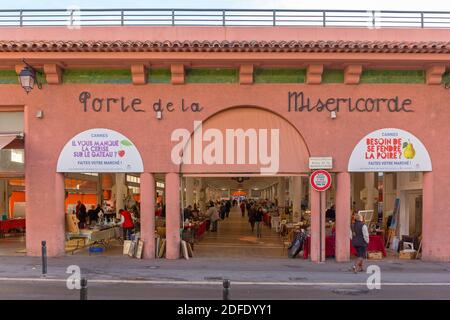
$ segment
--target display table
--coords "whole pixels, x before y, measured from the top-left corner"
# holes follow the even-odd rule
[[[367,248],[367,252],[372,251],[378,251],[382,252],[384,258],[385,256],[386,258],[386,251],[384,243],[383,237],[379,235],[371,235],[369,241],[368,247]],[[351,254],[353,255],[357,255],[356,250],[351,244]]]
[[[196,222],[189,225],[185,225],[184,229],[187,230],[194,230],[194,233],[195,237],[197,240],[202,237],[209,228],[210,222],[209,218],[200,222]]]
[[[22,218],[18,218],[20,219],[12,219],[0,221],[0,235],[2,235],[8,233],[12,230],[17,229],[21,229],[25,230],[26,226],[26,219]]]
[[[335,237],[331,236],[327,236],[325,239],[325,253],[326,257],[333,257],[335,254]],[[309,235],[305,240],[305,242],[303,248],[303,255],[304,259],[307,259],[309,255],[311,240]]]
[[[120,228],[116,226],[110,227],[98,230],[92,229],[83,229],[78,233],[66,233],[66,240],[79,239],[87,239],[90,246],[94,246],[94,245],[98,244],[102,245],[106,249],[111,239],[116,239],[120,237]],[[74,251],[79,248],[77,242],[77,247]]]
[[[382,252],[384,258],[386,256],[386,252],[383,240],[381,236],[375,235],[371,235],[369,238],[369,243],[367,251],[378,251]],[[335,257],[335,236],[327,236],[325,246],[325,253],[326,257]],[[304,246],[303,254],[304,260],[308,258],[310,250],[310,236],[308,236],[305,241]],[[356,250],[352,245],[350,239],[350,251],[351,255],[356,255]]]

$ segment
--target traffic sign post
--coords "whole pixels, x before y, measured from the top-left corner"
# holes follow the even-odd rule
[[[332,179],[330,173],[324,170],[316,170],[311,174],[310,179],[310,183],[311,185],[315,190],[320,192],[325,191],[331,186]]]
[[[331,174],[324,170],[315,170],[310,176],[310,183],[312,188],[318,192],[320,192],[319,213],[320,214],[319,219],[319,253],[318,257],[320,262],[325,262],[325,234],[324,229],[325,221],[325,216],[323,210],[326,204],[326,195],[324,191],[328,190],[330,188],[332,181]]]

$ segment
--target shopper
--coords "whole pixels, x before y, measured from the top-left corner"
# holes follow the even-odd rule
[[[212,207],[213,210],[212,210],[210,218],[211,224],[211,232],[217,232],[218,228],[218,223],[220,219],[219,214],[219,212],[216,207]]]
[[[262,207],[259,207],[256,212],[255,217],[256,230],[256,234],[258,238],[261,238],[262,234],[262,224],[264,213],[264,211]]]
[[[354,216],[356,220],[352,227],[351,233],[352,245],[356,249],[357,253],[357,259],[355,263],[352,267],[353,272],[355,273],[359,272],[364,271],[363,266],[364,259],[366,258],[366,249],[369,243],[369,234],[367,226],[364,224],[362,215],[358,213]]]
[[[240,210],[241,210],[242,217],[245,217],[245,209],[246,207],[245,202],[241,202],[240,206]]]
[[[131,214],[128,210],[120,209],[119,212],[121,216],[121,220],[118,225],[121,225],[123,229],[123,239],[126,240],[130,240],[131,238],[131,234],[134,228],[134,225]]]
[[[86,226],[87,217],[86,206],[79,200],[77,201],[76,212],[76,216],[79,222],[78,223],[79,229],[84,229]]]
[[[96,208],[93,204],[90,209],[89,211],[88,209],[87,215],[89,218],[89,225],[95,225],[97,223],[98,219],[98,211],[97,213]]]
[[[251,205],[248,211],[249,222],[251,226],[252,232],[253,233],[255,225],[256,211],[254,207],[252,206]]]
[[[192,218],[192,207],[193,206],[189,205],[184,209],[183,214],[184,220],[188,219],[188,220]]]
[[[231,207],[231,201],[229,200],[228,199],[225,203],[226,218],[228,218],[230,213]]]
[[[333,221],[335,221],[336,214],[335,211],[335,207],[333,204],[328,210],[327,208],[325,215],[326,215],[326,219]]]
[[[222,200],[220,207],[220,216],[221,220],[224,220],[226,216],[226,206],[224,202]]]

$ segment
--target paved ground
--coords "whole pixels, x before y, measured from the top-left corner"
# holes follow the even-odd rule
[[[222,292],[222,279],[231,279],[233,299],[235,299],[372,299],[450,299],[450,263],[429,263],[418,261],[383,261],[377,264],[381,270],[381,290],[368,290],[366,284],[369,274],[361,273],[356,275],[347,271],[349,264],[342,264],[330,261],[324,264],[316,264],[300,259],[293,260],[281,259],[207,259],[203,258],[177,261],[159,260],[150,261],[131,259],[124,257],[90,256],[69,256],[49,259],[47,278],[41,278],[41,262],[39,258],[23,257],[0,257],[0,299],[15,298],[24,299],[43,298],[77,299],[79,293],[66,289],[67,267],[71,265],[78,265],[81,269],[82,274],[88,278],[91,298],[100,299],[124,298],[131,299],[220,299]]]
[[[387,258],[380,261],[368,261],[381,269],[381,290],[368,290],[367,281],[370,275],[366,273],[354,274],[348,271],[351,263],[337,263],[332,259],[323,264],[316,264],[304,259],[289,259],[282,256],[282,247],[280,241],[269,228],[264,229],[263,239],[256,239],[250,230],[247,220],[239,215],[221,223],[219,234],[208,234],[195,249],[195,258],[188,260],[137,260],[119,254],[86,256],[85,253],[48,259],[48,276],[42,278],[41,258],[21,256],[0,256],[0,299],[79,299],[78,290],[68,290],[66,284],[68,267],[74,265],[79,267],[83,276],[89,280],[89,298],[97,299],[222,299],[222,279],[229,279],[232,285],[231,294],[233,299],[450,299],[450,263],[431,263],[418,260],[409,261]],[[257,258],[265,252],[269,253],[262,258]]]

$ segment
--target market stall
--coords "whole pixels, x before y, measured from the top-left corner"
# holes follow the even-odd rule
[[[369,239],[369,244],[367,248],[367,252],[374,251],[378,251],[382,253],[383,257],[386,257],[386,252],[383,240],[381,236],[375,235],[371,235]],[[335,236],[327,236],[325,246],[326,257],[335,257]],[[304,260],[308,258],[310,251],[310,236],[308,236],[304,244],[304,250],[303,254]],[[352,244],[350,239],[350,251],[352,255],[356,255],[356,251]]]
[[[209,218],[204,220],[192,220],[185,224],[184,229],[184,230],[188,231],[192,231],[192,235],[197,242],[205,233],[209,228],[210,222]]]
[[[22,218],[18,218],[20,219],[11,219],[0,221],[0,237],[1,237],[5,234],[9,233],[13,230],[25,230],[26,226],[26,219]]]
[[[79,240],[84,240],[77,242],[76,248],[72,251],[74,251],[87,245],[91,247],[98,245],[100,245],[106,249],[109,245],[109,243],[112,239],[116,239],[120,238],[120,228],[116,226],[111,225],[111,226],[98,227],[93,229],[81,229],[78,233],[72,232],[66,233],[66,238],[68,241],[76,239]]]

